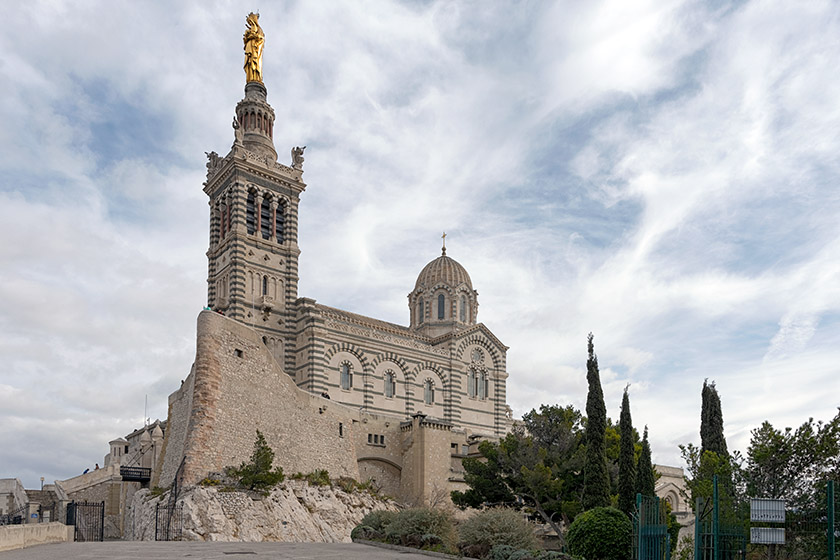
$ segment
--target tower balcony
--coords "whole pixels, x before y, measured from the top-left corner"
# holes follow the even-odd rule
[[[268,295],[262,295],[259,299],[259,304],[260,308],[267,311],[272,309],[275,303],[274,298]]]

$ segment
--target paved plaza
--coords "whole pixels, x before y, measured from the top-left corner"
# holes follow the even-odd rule
[[[316,560],[382,560],[398,558],[405,560],[430,560],[430,555],[385,549],[356,543],[250,543],[238,542],[222,543],[188,542],[112,541],[104,542],[49,544],[0,553],[0,560],[156,560],[188,558],[192,560],[224,559],[229,560],[267,559],[280,560],[292,559],[303,560],[309,559]]]

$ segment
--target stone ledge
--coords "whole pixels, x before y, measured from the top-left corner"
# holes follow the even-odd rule
[[[64,542],[73,542],[74,528],[57,522],[46,523],[0,526],[0,551],[5,551],[29,547],[42,544]]]
[[[462,560],[465,557],[432,551],[423,550],[419,549],[375,541],[371,541],[362,539],[353,539],[354,543],[367,545],[405,553],[414,553],[439,558],[454,560]]]

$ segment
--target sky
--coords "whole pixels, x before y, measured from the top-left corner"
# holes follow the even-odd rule
[[[299,232],[301,297],[395,323],[408,324],[407,296],[423,266],[438,256],[444,230],[448,255],[466,267],[479,294],[479,317],[508,347],[508,401],[517,417],[545,403],[586,407],[586,334],[594,333],[608,415],[617,420],[623,390],[628,383],[634,426],[649,426],[654,463],[682,466],[678,444],[699,443],[700,395],[704,378],[717,383],[729,448],[746,451],[751,431],[767,419],[777,428],[833,418],[840,402],[840,4],[835,2],[709,1],[289,1],[252,5],[230,1],[129,2],[4,2],[0,28],[0,433],[0,477],[19,477],[27,487],[74,476],[104,459],[110,441],[167,414],[167,398],[187,375],[195,353],[195,320],[205,303],[209,208],[202,190],[207,152],[227,153],[234,137],[230,122],[244,87],[242,36],[247,11],[258,9],[266,37],[263,76],[276,117],[274,139],[281,163],[289,163],[291,146],[306,146]]]

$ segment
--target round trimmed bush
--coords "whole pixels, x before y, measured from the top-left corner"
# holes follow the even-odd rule
[[[534,528],[517,510],[502,508],[493,508],[476,513],[461,524],[459,531],[459,548],[466,555],[483,558],[487,556],[495,545],[506,545],[519,549],[538,549],[538,542],[534,534]]]
[[[571,525],[567,533],[566,538],[571,554],[584,557],[588,560],[627,560],[630,556],[630,552],[632,537],[632,524],[624,513],[615,508],[609,507],[598,507],[579,514]]]

